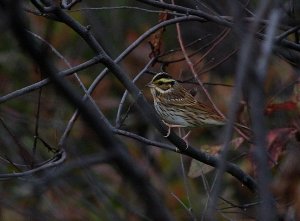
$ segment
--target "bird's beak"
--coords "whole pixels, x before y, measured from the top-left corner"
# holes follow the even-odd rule
[[[154,87],[154,84],[153,86],[152,82],[149,83],[145,85],[150,88]]]

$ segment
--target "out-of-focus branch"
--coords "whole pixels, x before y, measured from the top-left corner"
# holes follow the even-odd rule
[[[173,220],[166,208],[143,172],[135,164],[129,155],[124,146],[119,140],[114,137],[110,128],[103,119],[101,119],[92,105],[88,103],[84,103],[81,98],[74,91],[63,78],[56,74],[55,66],[41,54],[41,50],[36,45],[31,35],[26,32],[24,20],[26,20],[20,7],[20,1],[6,1],[1,4],[2,12],[6,14],[14,35],[25,52],[29,54],[33,61],[37,63],[44,74],[49,76],[59,91],[65,96],[68,101],[78,108],[83,118],[91,128],[93,128],[99,138],[99,140],[108,151],[116,152],[116,156],[114,163],[122,174],[133,185],[133,189],[141,200],[148,216],[155,220]],[[75,21],[71,20],[60,13],[59,9],[52,5],[59,18],[61,16],[70,24],[75,24]],[[96,46],[98,50],[103,50],[90,35],[82,35],[91,40],[89,41],[92,46]],[[105,54],[98,53],[104,58]],[[142,199],[147,199],[147,204],[146,202]],[[75,26],[81,30],[79,26]]]
[[[224,118],[225,118],[223,114],[218,108],[213,101],[210,95],[204,86],[202,82],[199,78],[195,70],[194,65],[191,61],[187,54],[182,38],[181,29],[180,30],[180,26],[177,22],[176,26],[177,30],[177,35],[178,39],[182,52],[189,67],[191,71],[194,76],[194,77],[200,86],[202,90],[205,94],[208,99],[212,105],[214,109],[218,114]],[[203,57],[205,56],[204,54]],[[212,47],[213,49],[213,46]]]
[[[56,153],[54,157],[53,157],[49,160],[41,165],[33,169],[22,172],[18,172],[5,174],[0,174],[0,180],[5,180],[13,178],[18,178],[32,175],[38,172],[46,171],[50,169],[51,168],[56,167],[62,164],[66,159],[66,153],[64,149],[62,149],[57,153]]]
[[[66,9],[71,10],[72,7],[78,3],[82,1],[80,0],[72,0],[69,2],[66,0],[62,0],[61,3],[62,8]]]
[[[267,5],[269,1],[264,1],[259,5],[257,13],[255,19],[250,28],[250,30],[246,34],[242,33],[244,35],[239,37],[243,39],[241,48],[239,52],[240,54],[236,71],[236,82],[232,97],[231,99],[229,117],[229,124],[227,124],[224,137],[224,143],[218,167],[215,178],[215,184],[213,187],[211,195],[211,199],[209,200],[207,213],[205,218],[210,221],[215,220],[215,210],[217,203],[218,197],[221,191],[226,160],[228,154],[230,139],[231,141],[233,126],[233,121],[236,117],[236,113],[238,109],[238,102],[241,97],[242,88],[246,86],[245,79],[251,68],[253,68],[253,63],[250,62],[254,60],[254,50],[255,34],[259,27],[260,21],[264,14],[267,9]],[[242,23],[238,25],[242,25]]]
[[[148,122],[155,126],[161,134],[166,134],[168,129],[164,123],[159,119],[153,108],[145,99],[141,92],[132,82],[127,76],[124,72],[104,51],[102,46],[97,42],[91,32],[88,31],[77,22],[70,17],[58,8],[55,8],[52,12],[62,21],[80,35],[94,51],[98,54],[103,56],[102,61],[107,67],[117,78],[125,87],[131,95],[136,103],[139,110],[146,118]],[[168,138],[182,153],[200,161],[208,164],[212,166],[216,166],[218,161],[217,158],[213,157],[190,146],[186,149],[186,142],[179,137],[172,131]],[[227,162],[225,168],[229,173],[235,177],[252,191],[255,191],[256,185],[253,179],[242,171],[240,168],[233,164]]]
[[[37,181],[36,185],[40,186],[44,189],[54,183],[55,183],[56,179],[64,176],[76,169],[88,168],[94,165],[99,164],[109,163],[113,162],[116,156],[112,151],[111,153],[105,154],[94,154],[86,156],[84,156],[78,159],[73,160],[64,164],[64,166],[56,169],[54,173],[49,173],[45,175],[42,179],[38,180]]]
[[[56,15],[62,22],[66,18],[66,23],[78,33],[95,51],[99,50],[98,54],[97,59],[102,59],[107,66],[119,79],[128,90],[141,109],[140,111],[145,114],[150,121],[162,134],[166,134],[167,130],[166,126],[158,119],[156,114],[153,109],[145,100],[141,93],[135,85],[129,80],[121,69],[106,55],[93,36],[91,36],[91,33],[74,21],[58,8],[54,8],[51,13]],[[172,132],[168,139],[177,146],[182,152],[182,153],[202,162],[203,162],[212,166],[216,166],[218,161],[217,158],[195,149],[190,146],[187,150],[186,147],[186,143],[175,134]],[[236,178],[251,190],[255,191],[256,185],[253,179],[242,171],[240,168],[233,164],[227,162],[226,167],[226,171]],[[176,21],[192,19],[199,19],[192,16],[188,16],[183,18],[179,18]],[[175,19],[172,21],[166,21],[167,25],[175,22]],[[81,100],[79,103],[84,106],[80,108],[86,107],[85,105],[89,106],[88,104],[83,105]],[[95,118],[99,120],[98,115],[94,113],[89,114],[95,114]],[[73,94],[68,94],[71,96],[78,102],[79,101],[73,97]],[[94,120],[89,120],[90,124],[94,122]],[[63,80],[58,77],[59,81]],[[40,60],[42,56],[38,56]],[[203,21],[201,18],[199,21]],[[94,110],[92,106],[92,110]]]
[[[138,1],[146,4],[149,5],[163,9],[165,9],[182,13],[188,15],[193,15],[198,16],[207,20],[207,21],[211,21],[227,27],[229,27],[233,24],[222,17],[209,14],[198,9],[197,10],[195,9],[185,7],[177,5],[170,4],[159,1],[147,0],[136,0]]]
[[[148,37],[153,33],[163,27],[179,22],[196,21],[203,22],[204,20],[195,16],[183,16],[185,17],[176,18],[165,21],[158,24],[154,26],[148,30],[137,39],[116,58],[114,62],[118,63],[122,60],[139,45],[144,40]],[[6,95],[0,96],[0,104],[7,101],[38,89],[50,83],[52,83],[47,78],[43,80],[28,86],[12,92]],[[68,76],[74,73],[85,69],[95,64],[99,63],[102,56],[99,55],[79,65],[69,69],[57,73],[63,76]],[[88,90],[89,94],[93,91],[97,85],[105,75],[109,69],[105,68],[98,76],[93,82]]]
[[[229,16],[217,15],[212,15],[198,9],[194,9],[182,6],[165,3],[165,2],[149,0],[137,0],[137,1],[159,8],[173,11],[189,15],[194,15],[204,19],[208,22],[213,22],[217,24],[225,27],[229,27],[233,28],[234,24],[234,18]],[[296,43],[294,43],[285,39],[280,40],[282,41],[278,41],[277,40],[276,45],[284,47],[295,50],[300,51],[300,45]],[[246,17],[242,19],[244,22],[251,23],[255,23],[257,22],[256,17]],[[273,21],[265,20],[261,17],[259,21],[258,20],[258,25],[263,25],[267,26]],[[263,39],[266,37],[265,34],[260,34],[262,33],[257,32],[256,37]],[[283,29],[288,30],[292,27],[288,26],[281,25]]]
[[[118,128],[120,127],[122,122],[121,121],[121,116],[123,109],[125,101],[128,95],[128,91],[126,90],[123,95],[120,102],[117,113],[115,127]],[[138,73],[132,81],[134,83],[142,76],[153,63],[155,59],[153,58],[152,58],[145,67],[141,70],[139,74]]]
[[[38,89],[52,82],[49,80],[51,79],[47,78],[31,85],[25,87],[14,91],[6,95],[4,95],[1,97],[0,98],[0,104],[17,97],[21,96]],[[58,72],[57,74],[63,77],[68,76],[77,72],[85,69],[95,64],[99,63],[101,56],[95,56],[95,57],[81,64],[71,68],[67,69],[63,71]]]
[[[264,93],[264,83],[267,73],[268,64],[274,47],[276,33],[281,17],[281,12],[278,8],[278,1],[272,2],[275,6],[270,13],[269,17],[271,22],[266,31],[266,37],[261,47],[261,54],[257,61],[256,71],[251,73],[253,81],[249,88],[250,92],[250,107],[251,105],[250,113],[253,120],[253,130],[256,144],[253,153],[255,161],[256,161],[260,196],[261,200],[261,206],[260,206],[258,219],[261,220],[271,221],[276,219],[275,201],[269,188],[271,184],[271,176],[270,169],[268,165],[268,157],[266,136],[267,132],[264,119],[264,109],[266,100]]]

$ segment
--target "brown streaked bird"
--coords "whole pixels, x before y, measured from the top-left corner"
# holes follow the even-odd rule
[[[169,75],[166,72],[162,72],[155,75],[151,81],[147,86],[149,87],[154,100],[154,105],[155,109],[160,116],[169,128],[168,134],[165,137],[169,136],[171,127],[194,127],[206,125],[223,125],[226,123],[226,119],[221,116],[212,108],[196,100],[188,91]]]

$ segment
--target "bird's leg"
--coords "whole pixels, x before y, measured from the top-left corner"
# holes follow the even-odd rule
[[[184,140],[186,145],[186,149],[184,150],[187,150],[189,145],[188,140],[187,139],[191,132],[191,130],[189,130],[187,134],[182,137],[182,133],[183,134],[181,130],[181,129],[180,127],[178,132],[180,133],[178,133],[180,137]]]
[[[191,130],[189,130],[187,134],[182,137],[182,138],[185,142],[186,146],[186,149],[184,150],[187,150],[189,145],[188,140],[189,139],[187,139],[191,132]],[[181,138],[181,131],[179,127],[179,132]]]
[[[169,124],[163,120],[162,120],[164,123],[165,124],[168,126],[168,130],[167,135],[163,136],[166,137],[168,137],[169,136],[171,132],[171,128],[180,128],[183,126],[179,125]]]
[[[191,132],[191,131],[190,129],[186,135],[183,135],[185,136],[181,138],[184,140],[188,140],[187,139]]]
[[[182,138],[184,140],[186,144],[186,149],[184,150],[187,150],[189,145],[188,140],[188,136],[190,135],[191,131],[190,129],[187,134]]]

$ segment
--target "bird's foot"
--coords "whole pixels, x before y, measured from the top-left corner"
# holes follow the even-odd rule
[[[170,124],[166,122],[163,120],[163,122],[167,127],[168,125],[168,131],[166,135],[164,135],[165,138],[169,137],[169,136],[171,132],[171,128],[179,128],[183,127],[180,125],[176,125]]]
[[[168,131],[166,135],[163,136],[166,138],[170,135],[171,131],[171,127],[170,126],[166,124],[168,127]]]
[[[188,140],[188,136],[190,135],[191,131],[191,129],[182,139],[184,140],[186,145],[186,149],[184,150],[187,150],[189,145]]]

